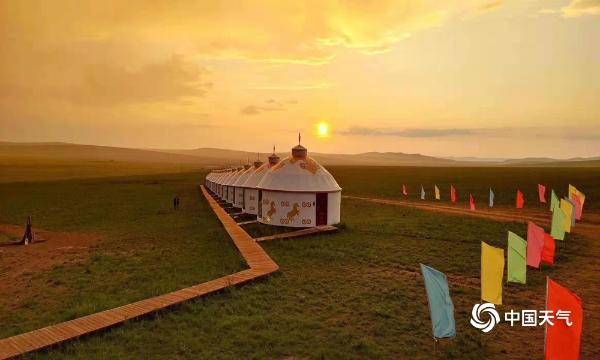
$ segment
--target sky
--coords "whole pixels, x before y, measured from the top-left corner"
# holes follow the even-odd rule
[[[0,1],[0,141],[32,142],[55,141],[128,147],[184,149],[210,147],[269,152],[273,145],[282,150],[297,144],[297,133],[302,132],[302,143],[314,152],[355,153],[372,151],[418,153],[436,156],[516,157],[545,156],[560,158],[600,156],[600,0],[531,0],[317,1],[52,1]]]

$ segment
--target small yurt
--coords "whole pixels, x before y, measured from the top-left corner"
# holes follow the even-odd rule
[[[207,189],[212,192],[212,186],[213,182],[212,181],[214,178],[216,174],[216,171],[212,170],[205,178],[205,182],[204,184]]]
[[[239,176],[245,171],[243,167],[238,167],[227,180],[225,184],[227,188],[225,189],[227,189],[225,193],[224,200],[228,203],[233,204],[234,200],[234,188],[232,184],[236,181]]]
[[[231,174],[232,170],[233,169],[226,169],[221,176],[217,179],[216,184],[217,182],[217,192],[216,192],[219,198],[224,200],[223,198],[224,190],[226,189],[224,185],[225,182]]]
[[[243,211],[249,214],[258,215],[259,203],[259,191],[256,187],[263,177],[267,174],[268,170],[279,163],[280,157],[275,153],[275,149],[273,149],[273,154],[268,157],[268,162],[262,165],[249,175],[246,181],[241,185],[244,189],[244,204]]]
[[[263,163],[262,161],[258,160],[253,163],[252,167],[248,165],[248,166],[244,172],[239,176],[233,184],[234,190],[234,207],[244,209],[244,196],[245,188],[242,186],[247,180]]]
[[[210,181],[210,189],[216,196],[217,194],[217,187],[218,181],[221,176],[223,176],[223,170],[215,170],[215,171],[212,175]]]
[[[222,177],[222,171],[220,170],[216,170],[210,174],[209,187],[210,191],[214,193],[216,193],[216,188],[217,184],[216,182],[221,175]]]
[[[281,226],[296,227],[309,227],[338,224],[340,221],[341,189],[331,174],[322,166],[313,159],[309,157],[307,149],[299,144],[293,148],[290,156],[282,160],[276,165],[271,167],[256,187],[259,191],[259,201],[258,219],[261,223]]]
[[[221,199],[225,201],[227,201],[228,189],[228,184],[230,180],[238,170],[237,168],[233,168],[228,171],[227,175],[222,178],[221,183]]]

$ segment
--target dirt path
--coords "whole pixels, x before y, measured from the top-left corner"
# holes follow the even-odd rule
[[[31,280],[33,276],[49,270],[58,265],[84,261],[88,256],[89,250],[99,239],[98,235],[69,232],[57,232],[33,229],[37,240],[28,246],[3,244],[0,249],[0,291],[3,295],[0,301],[1,306],[10,307],[17,306],[22,298],[26,297],[31,291]],[[20,239],[24,232],[24,227],[12,225],[0,224],[0,232]]]
[[[474,217],[498,221],[527,223],[529,221],[548,227],[550,226],[551,218],[551,212],[541,209],[519,209],[502,207],[492,208],[486,207],[472,211],[460,204],[450,205],[442,203],[420,202],[356,196],[348,195],[344,195],[343,198],[365,201],[382,204],[398,206],[403,206],[448,214]],[[585,212],[582,221],[577,223],[574,233],[596,240],[600,240],[600,213]]]

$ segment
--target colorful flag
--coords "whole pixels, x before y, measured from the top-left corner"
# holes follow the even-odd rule
[[[527,265],[531,266],[535,268],[539,268],[543,246],[544,246],[544,229],[530,221],[528,222],[527,241]]]
[[[471,211],[475,211],[476,209],[474,199],[471,193],[470,195],[469,193],[470,209]]]
[[[571,203],[564,199],[560,199],[560,210],[563,212],[565,221],[564,224],[565,232],[571,233],[571,218],[573,211]]]
[[[556,240],[564,240],[565,232],[565,227],[566,219],[564,214],[560,207],[556,206],[553,212],[551,228],[551,236]]]
[[[489,207],[493,207],[494,205],[494,193],[490,187],[489,194]]]
[[[404,196],[407,196],[408,194],[407,189],[405,184],[403,184],[402,187],[402,192]]]
[[[421,200],[424,200],[425,198],[425,192],[423,187],[421,184]]]
[[[495,248],[482,241],[481,254],[481,299],[487,302],[500,305],[502,302],[502,288],[504,264],[504,250],[500,248]]]
[[[546,323],[545,348],[545,359],[579,359],[582,330],[583,312],[582,300],[576,294],[561,286],[550,278],[547,278],[546,297],[546,309],[552,317]]]
[[[508,236],[507,275],[507,282],[512,282],[526,284],[527,248],[527,242],[519,236],[510,231],[509,230]]]
[[[540,203],[546,203],[545,193],[546,189],[544,185],[538,184],[538,191],[539,199]]]
[[[442,273],[433,268],[420,264],[422,274],[424,279],[432,324],[433,334],[434,338],[443,338],[454,337],[456,333],[454,315],[454,306],[449,293],[449,289],[446,276]]]
[[[586,197],[584,193],[583,193],[573,186],[569,184],[568,191],[568,197],[571,198],[573,194],[577,195],[580,198],[581,204],[583,207]]]
[[[544,233],[544,245],[542,250],[541,261],[548,264],[552,265],[554,264],[555,246],[555,240],[550,234]]]
[[[571,227],[575,227],[576,219],[576,206],[575,202],[571,199],[565,198],[565,199],[571,206],[571,211],[572,209],[570,220],[571,218]]]
[[[551,201],[550,210],[553,212],[555,207],[559,206],[559,199],[557,195],[556,194],[552,188],[551,193]]]
[[[516,199],[516,208],[518,209],[522,209],[524,204],[524,200],[523,193],[519,190],[517,190]]]
[[[456,202],[456,191],[454,186],[452,184],[451,187],[451,202],[454,203]]]
[[[571,199],[574,204],[576,212],[576,220],[581,220],[582,213],[582,209],[581,202],[578,196],[574,194],[573,194],[571,198]]]
[[[435,198],[436,200],[440,200],[440,192],[438,187],[436,186],[438,185],[434,185],[435,194]]]

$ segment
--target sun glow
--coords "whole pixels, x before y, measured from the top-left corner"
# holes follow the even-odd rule
[[[325,122],[321,122],[317,124],[317,133],[319,137],[324,138],[329,137],[330,135],[330,125]]]

